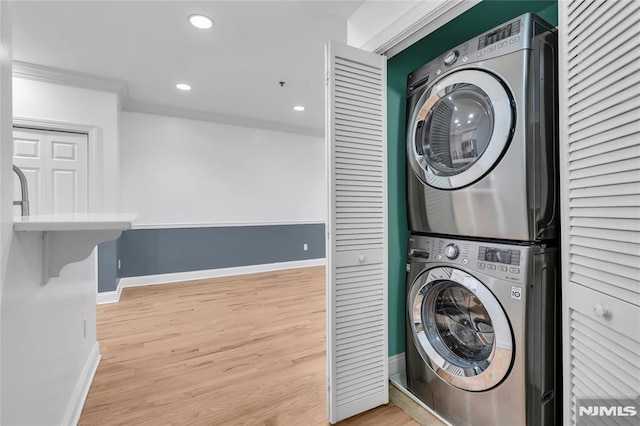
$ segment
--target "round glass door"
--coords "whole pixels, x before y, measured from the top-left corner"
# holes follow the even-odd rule
[[[502,84],[491,74],[477,70],[462,70],[444,77],[422,94],[410,118],[407,144],[409,161],[416,175],[426,183],[439,189],[456,189],[472,184],[492,169],[509,143],[514,125],[511,97]]]
[[[435,373],[452,385],[467,391],[481,391],[493,388],[506,377],[511,367],[514,353],[512,332],[505,314],[497,299],[480,281],[463,271],[454,268],[440,267],[427,271],[417,278],[412,287],[408,301],[408,309],[414,344],[424,360]]]

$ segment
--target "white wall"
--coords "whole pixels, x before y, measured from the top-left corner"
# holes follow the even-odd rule
[[[121,119],[122,151],[122,210],[140,213],[135,225],[166,226],[253,223],[324,222],[326,215],[325,149],[324,138],[200,121],[123,111]]]
[[[42,284],[42,234],[37,232],[14,233],[11,243],[2,299],[2,315],[0,327],[2,338],[2,384],[2,416],[0,420],[1,425],[70,425],[72,419],[79,414],[76,409],[84,396],[81,391],[90,378],[84,374],[89,373],[98,353],[96,330],[96,278],[94,254],[87,260],[66,266],[59,277]],[[84,321],[86,321],[86,336],[84,336]]]
[[[98,161],[96,173],[97,181],[95,211],[113,212],[118,211],[119,203],[120,155],[119,132],[119,108],[116,94],[61,85],[51,83],[18,78],[13,78],[14,99],[13,106],[14,117],[91,125],[98,126],[97,157]]]
[[[71,424],[79,413],[85,390],[99,353],[96,332],[95,306],[97,281],[94,254],[84,261],[65,266],[60,276],[43,284],[43,234],[35,232],[13,232],[11,203],[13,196],[11,112],[5,114],[10,97],[2,90],[2,129],[1,152],[2,190],[0,194],[2,221],[2,293],[0,317],[0,335],[2,340],[0,364],[1,383],[0,390],[0,423],[4,425],[38,425]],[[13,82],[13,112],[15,117],[98,125],[98,134],[100,167],[105,176],[98,188],[97,206],[111,211],[118,208],[119,150],[118,126],[119,114],[116,95],[48,83],[15,78]],[[3,61],[0,91],[11,83]]]
[[[5,282],[5,273],[8,263],[8,255],[12,233],[12,210],[11,199],[13,195],[12,168],[12,100],[12,58],[11,21],[8,8],[8,3],[0,1],[0,326],[2,322],[2,304]],[[0,330],[0,384],[3,383],[4,375],[1,367],[3,360],[2,353],[5,348],[3,336]],[[0,385],[0,424],[2,424],[4,391]]]

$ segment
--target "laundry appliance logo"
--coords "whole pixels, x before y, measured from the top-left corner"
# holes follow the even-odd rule
[[[613,424],[619,424],[613,419],[622,417],[627,418],[634,418],[638,420],[636,424],[640,424],[640,398],[632,399],[625,399],[621,398],[616,400],[610,399],[583,399],[577,401],[578,411],[578,425],[591,424],[596,419],[600,420],[599,424],[606,425]]]

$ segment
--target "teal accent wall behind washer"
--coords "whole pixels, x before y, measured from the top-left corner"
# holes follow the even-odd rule
[[[557,26],[557,1],[505,1],[485,0],[434,32],[388,60],[387,70],[388,134],[389,254],[389,355],[395,355],[405,351],[405,281],[406,249],[408,234],[406,206],[405,171],[405,142],[406,80],[409,73],[452,48],[490,29],[526,12],[533,12],[551,24]]]

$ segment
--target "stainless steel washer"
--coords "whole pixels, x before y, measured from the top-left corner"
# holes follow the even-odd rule
[[[555,30],[533,14],[525,14],[459,46],[408,75],[407,138],[407,188],[409,227],[412,232],[520,241],[540,241],[556,238],[558,221],[557,134],[557,44]]]
[[[557,374],[555,366],[556,352],[556,281],[557,249],[541,245],[512,245],[411,235],[408,248],[406,355],[408,389],[454,425],[553,425],[555,420]]]

